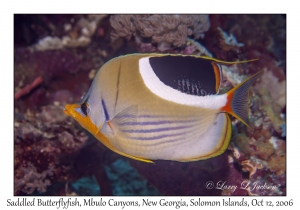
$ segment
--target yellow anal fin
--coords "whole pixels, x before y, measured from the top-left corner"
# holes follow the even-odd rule
[[[153,161],[146,159],[133,156],[127,154],[119,151],[114,148],[115,149],[111,148],[110,149],[115,152],[116,152],[116,153],[129,158],[140,161],[150,163],[155,163]]]
[[[133,156],[125,153],[118,150],[112,145],[111,144],[107,138],[108,137],[106,137],[100,132],[99,132],[94,135],[95,137],[96,138],[102,142],[105,146],[114,152],[120,155],[136,160],[149,163],[154,163],[153,161],[146,159],[138,157]]]

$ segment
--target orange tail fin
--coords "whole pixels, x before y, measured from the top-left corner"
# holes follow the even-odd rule
[[[232,115],[242,122],[248,127],[249,127],[248,113],[248,91],[252,84],[263,74],[264,70],[262,70],[255,74],[250,77],[231,90],[227,93],[227,102],[225,106],[221,108],[221,111],[224,111]]]

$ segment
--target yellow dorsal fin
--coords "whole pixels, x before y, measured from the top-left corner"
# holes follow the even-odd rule
[[[258,58],[256,59],[247,60],[241,61],[235,61],[231,62],[219,60],[211,57],[203,56],[199,56],[205,59],[214,61],[219,63],[226,64],[239,64],[251,62],[259,60]]]

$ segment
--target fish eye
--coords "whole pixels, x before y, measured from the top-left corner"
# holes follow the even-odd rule
[[[90,112],[90,108],[88,104],[89,103],[84,102],[86,103],[81,104],[81,109],[82,113],[86,115],[87,116]]]

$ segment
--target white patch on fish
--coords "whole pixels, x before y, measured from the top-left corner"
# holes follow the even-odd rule
[[[158,96],[169,101],[180,104],[184,105],[193,106],[210,109],[215,110],[225,106],[227,102],[227,94],[219,95],[209,95],[201,97],[187,94],[178,91],[166,85],[162,82],[159,79],[155,74],[149,62],[149,57],[139,59],[139,71],[143,79],[145,84],[149,90]]]

